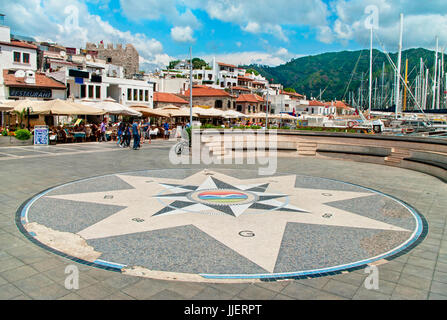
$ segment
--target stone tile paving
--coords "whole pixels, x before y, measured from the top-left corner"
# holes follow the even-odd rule
[[[24,201],[44,189],[67,182],[92,176],[128,171],[174,167],[166,161],[170,144],[157,144],[155,153],[147,144],[141,151],[123,150],[114,153],[106,152],[78,153],[66,155],[59,151],[54,157],[7,159],[1,161],[0,212],[0,299],[218,299],[418,299],[447,300],[447,236],[445,208],[447,204],[447,185],[436,178],[417,172],[390,167],[352,162],[310,158],[279,158],[278,163],[278,172],[291,172],[346,181],[381,191],[407,202],[421,212],[428,221],[430,228],[427,237],[415,249],[379,267],[379,290],[367,290],[362,281],[368,275],[361,269],[350,273],[320,278],[269,283],[245,284],[210,284],[184,283],[131,277],[75,263],[41,249],[26,239],[17,229],[14,222],[15,212]],[[68,290],[64,288],[65,267],[71,264],[78,266],[80,271],[80,290]],[[112,145],[107,145],[108,150],[114,151]]]

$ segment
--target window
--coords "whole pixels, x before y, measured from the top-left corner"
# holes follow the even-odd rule
[[[21,61],[21,53],[19,52],[13,52],[14,62],[20,63]]]
[[[134,101],[138,101],[138,90],[137,89],[133,89],[133,99]]]
[[[132,100],[132,89],[128,88],[127,91],[127,100],[130,101]]]
[[[143,91],[141,88],[139,91],[139,101],[143,101]]]
[[[96,98],[99,99],[101,98],[101,86],[96,86]]]
[[[149,97],[148,92],[150,91],[146,90],[145,91],[145,101],[149,101]]]
[[[93,85],[89,85],[88,88],[88,98],[94,98],[94,87]]]
[[[23,53],[23,63],[28,64],[30,63],[30,54],[28,53]]]
[[[85,98],[86,96],[86,85],[81,85],[80,89],[81,93],[81,98]]]
[[[110,56],[108,59],[107,57],[107,62],[110,63],[112,62],[112,58]]]

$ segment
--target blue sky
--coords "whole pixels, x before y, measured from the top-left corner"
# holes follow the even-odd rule
[[[441,47],[447,45],[447,6],[444,0],[434,0],[427,2],[407,0],[211,0],[17,0],[0,0],[1,13],[6,14],[6,21],[14,33],[31,36],[38,40],[57,42],[67,46],[84,47],[86,42],[133,43],[141,55],[141,66],[146,70],[164,66],[172,59],[185,58],[192,44],[194,56],[200,56],[209,61],[214,55],[220,60],[236,64],[258,63],[278,66],[296,57],[324,52],[361,49],[369,47],[369,31],[365,29],[364,20],[372,16],[377,23],[375,47],[380,49],[379,38],[386,50],[395,51],[398,43],[399,15],[402,11],[405,17],[404,48],[415,47],[433,48],[436,34],[440,37]]]

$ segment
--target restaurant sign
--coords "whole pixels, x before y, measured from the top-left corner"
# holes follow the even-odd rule
[[[27,88],[26,88],[10,87],[9,90],[9,96],[14,97],[23,97],[42,98],[51,98],[52,96],[52,90],[50,89]]]
[[[35,126],[34,129],[34,145],[48,145],[49,143],[49,127],[45,125],[46,126]]]

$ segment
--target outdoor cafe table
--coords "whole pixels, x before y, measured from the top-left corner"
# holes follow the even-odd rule
[[[85,140],[86,136],[86,133],[84,132],[73,132],[73,135],[76,140],[79,139]]]

